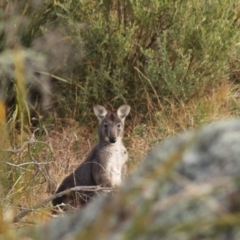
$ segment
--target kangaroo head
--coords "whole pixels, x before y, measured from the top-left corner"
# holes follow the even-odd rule
[[[115,143],[123,137],[124,128],[124,124],[126,116],[129,114],[130,110],[130,106],[128,105],[123,105],[119,107],[116,113],[114,112],[108,112],[103,106],[97,105],[93,108],[95,114],[97,117],[99,121],[99,138],[101,142],[105,142],[113,144]]]

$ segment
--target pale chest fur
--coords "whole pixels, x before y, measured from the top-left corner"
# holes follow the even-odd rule
[[[121,144],[117,145],[110,146],[105,148],[103,152],[102,152],[105,157],[104,156],[104,161],[106,161],[104,165],[105,165],[105,169],[106,173],[112,184],[112,186],[119,186],[122,182],[122,169],[124,165],[128,159],[128,154],[126,148]]]

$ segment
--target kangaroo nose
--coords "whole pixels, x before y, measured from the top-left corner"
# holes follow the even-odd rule
[[[116,137],[112,136],[110,138],[109,137],[110,143],[115,143],[116,141]]]

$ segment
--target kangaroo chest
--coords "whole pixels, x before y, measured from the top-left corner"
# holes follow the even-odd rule
[[[106,174],[107,174],[109,179],[111,180],[112,186],[118,186],[121,184],[122,180],[122,170],[123,166],[126,162],[128,158],[128,154],[124,146],[120,146],[120,147],[113,148],[115,147],[110,148],[106,148],[103,155],[104,155],[104,157],[102,156],[105,164],[103,164],[105,167]]]

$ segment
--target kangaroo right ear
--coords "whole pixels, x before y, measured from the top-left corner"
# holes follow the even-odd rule
[[[129,113],[131,108],[130,107],[129,105],[123,105],[119,107],[117,111],[117,113],[118,117],[124,121],[126,117]]]
[[[99,123],[101,123],[103,119],[104,119],[107,114],[107,110],[102,106],[101,105],[97,105],[93,107],[94,114],[96,115],[99,121]]]

